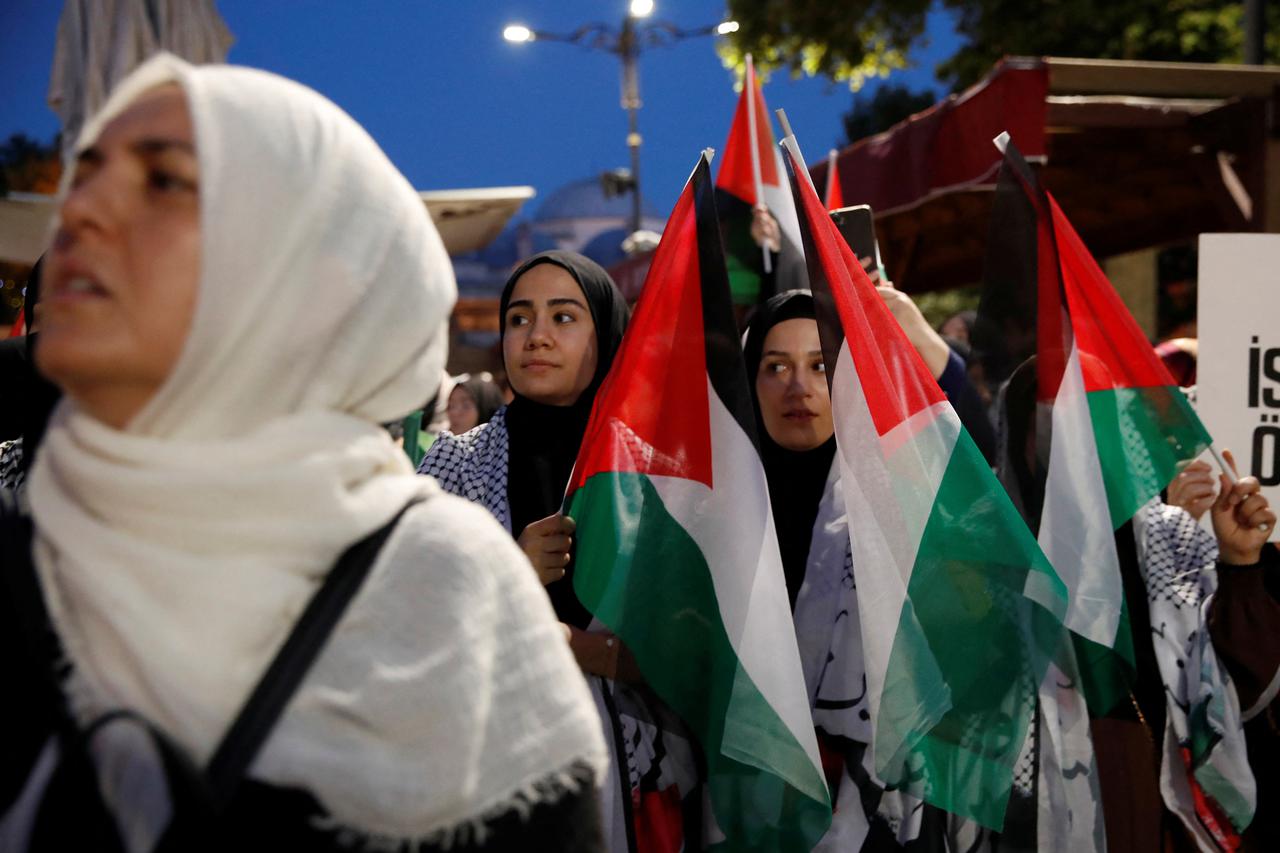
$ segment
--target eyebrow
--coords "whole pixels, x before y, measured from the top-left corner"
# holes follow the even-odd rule
[[[130,145],[130,150],[137,154],[144,156],[150,156],[176,149],[195,156],[194,146],[190,143],[183,140],[164,138],[144,138]],[[77,155],[77,162],[98,164],[103,160],[102,150],[96,145],[92,145]]]
[[[547,300],[547,306],[574,305],[584,310],[588,310],[586,306],[578,300],[570,297],[555,297]],[[507,307],[508,311],[518,307],[526,307],[530,308],[534,307],[533,301],[528,299],[510,301]]]
[[[130,146],[131,150],[141,154],[157,154],[173,149],[179,150],[194,156],[195,150],[192,144],[183,140],[167,138],[156,138],[152,137],[139,140]]]
[[[776,350],[768,350],[763,353],[764,356],[771,356],[790,357],[792,353]],[[812,357],[822,357],[822,353],[821,350],[808,351],[807,356]]]

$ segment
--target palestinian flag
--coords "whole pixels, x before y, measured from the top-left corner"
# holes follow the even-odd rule
[[[596,400],[569,488],[567,513],[577,521],[577,565],[573,586],[583,604],[628,646],[648,684],[696,733],[705,752],[711,813],[725,847],[734,850],[810,850],[831,823],[830,798],[822,772],[796,642],[716,222],[708,156],[704,154],[671,215],[625,339]]]
[[[1088,699],[1095,712],[1104,713],[1128,691],[1123,669],[1133,670],[1133,643],[1124,599],[1115,532],[1174,477],[1179,462],[1193,460],[1212,440],[1130,313],[1053,198],[1042,186],[1008,138],[992,223],[1006,232],[993,231],[992,252],[1007,251],[1006,260],[993,262],[1000,275],[989,275],[983,310],[983,324],[999,323],[1008,332],[1016,329],[1020,318],[1028,333],[1012,337],[1035,341],[1036,417],[1052,429],[1036,431],[1042,459],[1047,459],[1047,472],[1038,530],[1039,543],[1070,592],[1065,624],[1080,638],[1077,648]],[[1022,286],[1022,305],[1006,295],[1007,288]]]
[[[750,231],[755,205],[763,204],[779,224],[782,246],[779,254],[799,254],[800,238],[794,204],[785,182],[785,173],[775,144],[772,123],[752,63],[748,57],[746,77],[724,149],[716,184],[716,200],[725,252],[725,260],[734,301],[738,305],[753,305],[760,301],[763,274],[762,249],[751,237]]]
[[[837,166],[838,152],[834,149],[830,149],[828,156],[828,168],[826,176],[826,186],[824,196],[826,208],[830,211],[838,210],[846,206],[844,202]]]
[[[787,149],[828,376],[861,620],[875,771],[880,780],[947,811],[993,829],[1002,829],[1018,756],[1033,718],[1037,688],[1061,639],[1067,593],[969,434],[835,227],[808,178],[793,138],[787,137]]]

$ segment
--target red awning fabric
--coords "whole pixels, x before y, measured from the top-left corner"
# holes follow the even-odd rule
[[[1043,160],[1046,152],[1046,126],[1049,67],[1042,59],[1010,58],[1000,62],[984,80],[959,95],[953,95],[883,133],[847,147],[838,154],[837,169],[845,205],[869,204],[878,217],[909,208],[940,194],[984,184],[993,185],[1002,157],[991,141],[1005,130],[1028,160]],[[809,169],[816,186],[824,186],[828,167],[826,159]]]

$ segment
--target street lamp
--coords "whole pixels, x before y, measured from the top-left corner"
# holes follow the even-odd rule
[[[628,113],[628,132],[626,140],[630,153],[630,188],[632,192],[631,233],[641,230],[642,204],[639,180],[640,150],[642,139],[638,130],[638,111],[641,106],[639,91],[637,63],[642,49],[669,45],[686,38],[709,35],[724,35],[737,31],[739,25],[734,21],[690,29],[682,29],[667,21],[641,22],[652,14],[655,0],[630,0],[628,11],[617,31],[601,23],[587,24],[568,34],[549,33],[520,24],[507,25],[502,33],[505,39],[514,43],[525,43],[539,40],[572,43],[588,49],[602,50],[618,56],[622,64],[621,105]]]

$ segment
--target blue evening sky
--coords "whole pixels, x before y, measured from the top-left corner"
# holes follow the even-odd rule
[[[625,114],[619,107],[619,63],[615,56],[557,43],[509,44],[500,37],[504,24],[516,21],[551,32],[567,32],[586,22],[620,23],[627,0],[454,0],[369,0],[363,3],[328,0],[217,0],[217,6],[236,39],[228,61],[263,68],[297,79],[327,95],[360,121],[419,190],[530,184],[538,191],[526,214],[561,184],[628,163]],[[642,157],[641,176],[645,196],[664,214],[671,209],[702,147],[722,148],[736,103],[732,73],[721,65],[710,36],[646,51],[640,59]],[[3,0],[0,34],[0,140],[17,131],[47,140],[59,126],[45,99],[61,2],[54,0]],[[785,108],[808,160],[815,162],[841,138],[840,118],[853,99],[847,87],[819,79],[792,80],[778,73],[764,87],[769,108]],[[944,92],[932,69],[959,46],[950,17],[938,11],[929,20],[929,43],[914,53],[915,69],[894,74],[889,81]],[[724,6],[716,0],[657,0],[654,16],[688,29],[722,20]]]

